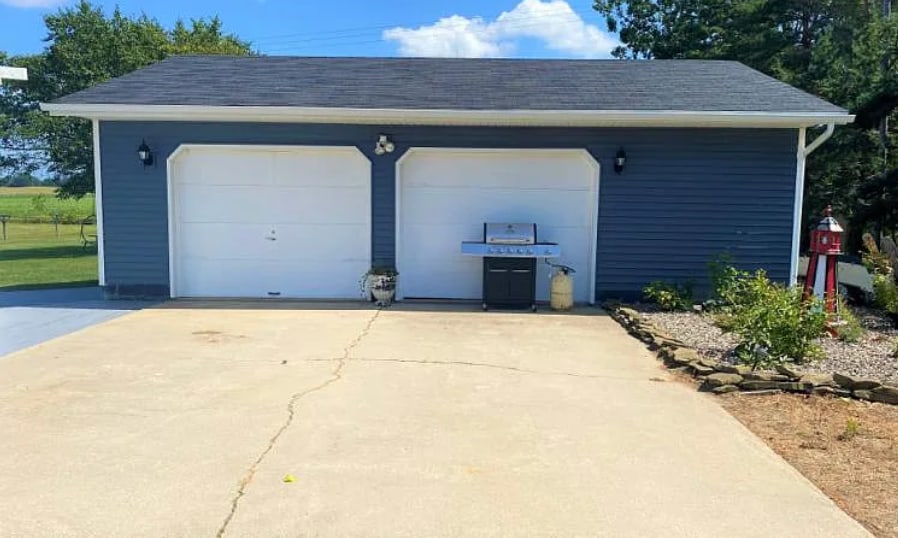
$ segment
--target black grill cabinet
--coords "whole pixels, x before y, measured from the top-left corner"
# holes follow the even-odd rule
[[[536,258],[516,258],[484,257],[483,262],[483,305],[484,311],[490,307],[509,308],[529,308],[536,312],[535,290],[536,268]]]

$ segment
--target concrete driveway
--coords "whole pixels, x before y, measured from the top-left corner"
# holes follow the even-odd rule
[[[128,312],[148,306],[155,303],[140,301],[104,301],[101,288],[96,287],[52,289],[0,292],[0,358],[9,353],[115,318]]]
[[[305,306],[294,309],[247,309],[220,303],[205,309],[178,302],[173,306],[140,311],[12,355],[0,362],[0,536],[635,536],[765,536],[850,537],[870,535],[708,397],[670,380],[648,353],[608,318],[593,311],[567,315],[472,312],[461,308],[398,307],[383,311]]]

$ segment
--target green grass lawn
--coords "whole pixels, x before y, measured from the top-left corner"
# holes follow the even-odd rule
[[[95,245],[83,249],[80,237],[80,225],[70,225],[60,224],[58,228],[58,238],[53,224],[27,224],[7,222],[7,238],[4,242],[0,234],[0,290],[96,285],[98,276],[97,254]],[[96,234],[95,227],[90,227],[85,232]]]
[[[8,215],[15,219],[40,219],[44,221],[50,221],[55,213],[64,222],[78,222],[82,219],[94,214],[95,203],[93,195],[86,196],[78,200],[56,198],[54,187],[0,187],[0,215]]]

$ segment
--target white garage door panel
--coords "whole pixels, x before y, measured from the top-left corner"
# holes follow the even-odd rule
[[[318,299],[347,298],[355,298],[359,296],[358,283],[359,274],[345,266],[332,271],[313,261],[307,263],[258,260],[197,260],[192,262],[191,267],[195,270],[185,276],[182,285],[193,292],[191,296],[204,297],[219,297],[223,289],[228,290],[228,297],[285,297]],[[310,287],[307,280],[332,281],[336,283],[334,286]]]
[[[598,174],[597,166],[584,152],[577,150],[494,150],[482,151],[431,149],[411,150],[399,165],[399,222],[398,231],[400,283],[402,295],[406,297],[478,299],[482,296],[482,267],[480,259],[462,256],[459,251],[461,241],[482,239],[482,222],[537,222],[539,241],[556,242],[561,245],[562,256],[558,261],[575,267],[575,300],[588,303],[592,298]],[[537,277],[537,300],[548,300],[551,269],[540,260]]]
[[[244,186],[249,185],[271,185],[273,181],[271,175],[271,169],[273,160],[271,152],[260,152],[256,150],[246,150],[238,148],[216,149],[206,147],[201,150],[190,150],[190,158],[180,158],[178,164],[180,170],[179,181],[183,184],[217,185],[221,186],[232,185]]]
[[[172,239],[174,250],[172,270],[174,295],[190,297],[250,297],[353,298],[358,296],[358,278],[370,267],[370,164],[355,148],[286,148],[242,147],[230,148],[190,146],[172,160],[171,179],[173,218]]]

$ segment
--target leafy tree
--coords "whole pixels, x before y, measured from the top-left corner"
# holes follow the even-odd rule
[[[613,52],[618,58],[687,58],[736,60],[851,110],[858,118],[851,128],[837,129],[835,136],[809,159],[805,214],[808,225],[819,218],[819,209],[829,203],[851,221],[850,247],[860,248],[860,235],[868,229],[898,228],[898,152],[888,150],[898,142],[896,108],[898,104],[898,17],[883,15],[883,0],[595,0],[594,7],[605,18],[609,30],[618,31],[623,45]],[[886,5],[898,4],[898,0],[885,0]]]
[[[29,81],[7,81],[0,90],[0,149],[0,169],[27,171],[45,167],[60,186],[60,196],[80,197],[94,190],[91,123],[82,119],[50,117],[39,111],[38,104],[81,90],[177,54],[213,54],[246,55],[252,53],[249,44],[230,34],[223,33],[221,21],[217,17],[210,20],[194,20],[188,25],[179,20],[170,31],[148,16],[127,17],[117,7],[110,16],[86,0],[81,0],[78,4],[46,16],[44,20],[47,29],[46,48],[39,54],[9,58],[0,51],[0,62],[29,68]]]

